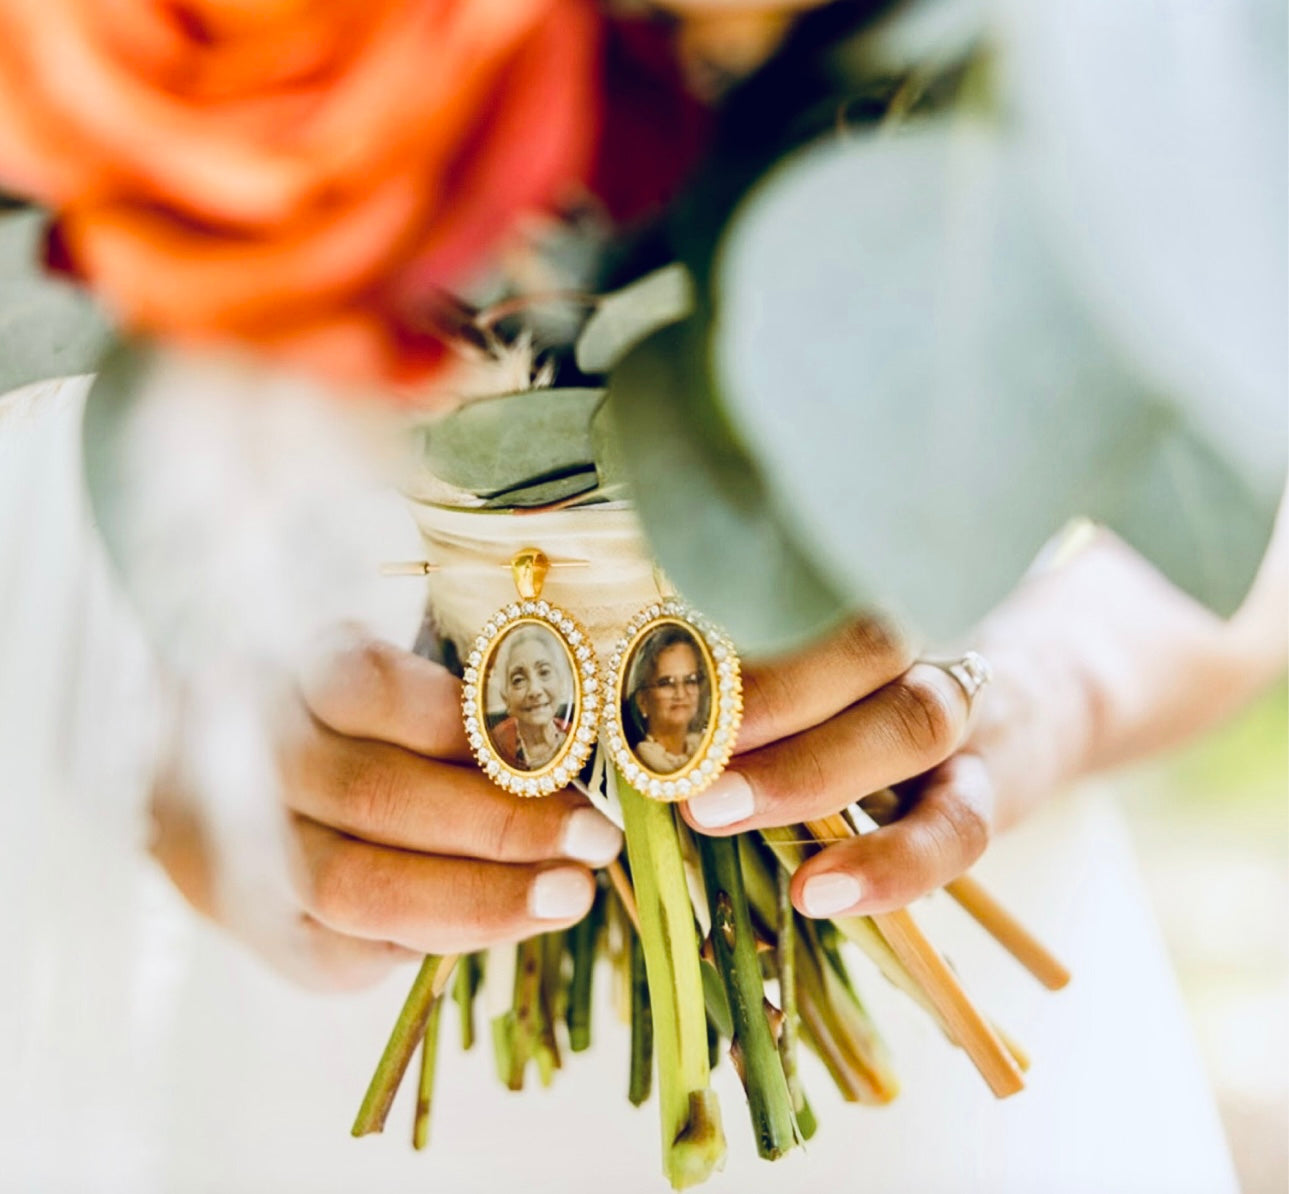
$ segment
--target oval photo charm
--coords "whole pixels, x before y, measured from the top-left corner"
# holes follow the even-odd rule
[[[719,629],[681,601],[671,599],[646,608],[633,620],[612,655],[609,685],[614,701],[605,711],[607,737],[612,756],[629,783],[648,796],[665,801],[686,800],[706,788],[721,774],[731,755],[742,713],[741,679],[737,655],[731,643]]]
[[[600,699],[598,669],[586,632],[570,616],[544,601],[512,603],[486,623],[475,643],[464,673],[463,711],[467,734],[479,765],[498,786],[520,796],[543,796],[565,787],[580,771],[596,741]]]

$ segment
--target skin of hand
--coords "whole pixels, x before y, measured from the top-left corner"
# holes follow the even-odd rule
[[[1078,777],[1180,743],[1235,712],[1282,671],[1285,657],[1286,530],[1284,516],[1254,589],[1236,617],[1224,622],[1177,590],[1131,549],[1105,531],[1065,566],[1029,577],[980,626],[972,643],[992,665],[994,679],[976,696],[972,710],[959,684],[941,668],[916,661],[912,644],[884,622],[862,618],[794,658],[745,671],[745,713],[736,759],[717,783],[682,809],[687,822],[700,832],[722,835],[819,818],[890,787],[899,798],[896,818],[874,832],[826,847],[800,867],[791,886],[795,907],[809,916],[874,913],[901,907],[958,876],[982,854],[993,834]]]
[[[397,962],[425,954],[472,951],[571,925],[587,913],[595,893],[591,868],[615,859],[623,843],[618,829],[571,790],[539,800],[512,796],[490,783],[473,761],[460,720],[460,682],[441,666],[349,628],[334,637],[301,678],[296,694],[274,726],[295,924],[308,965],[286,964],[281,956],[266,959],[308,985],[345,989],[378,981]],[[204,832],[201,810],[184,791],[162,783],[153,798],[154,854],[194,908],[257,945],[222,907],[218,892],[221,862]]]
[[[801,866],[791,886],[794,904],[807,916],[876,912],[900,907],[962,873],[980,856],[994,832],[1014,822],[1044,797],[1082,775],[1184,741],[1236,711],[1281,672],[1286,653],[1285,598],[1289,588],[1289,527],[1284,516],[1252,593],[1234,619],[1222,621],[1176,590],[1136,554],[1106,532],[1062,568],[1029,577],[978,629],[974,642],[995,672],[970,709],[963,689],[944,669],[917,660],[914,644],[880,619],[859,619],[795,657],[745,670],[745,714],[735,761],[715,786],[680,809],[700,833],[723,834],[817,818],[894,786],[900,815],[871,834],[828,846]],[[492,786],[472,764],[459,723],[459,683],[442,668],[393,647],[356,636],[313,668],[281,739],[284,802],[297,859],[294,877],[300,931],[308,935],[316,971],[331,985],[357,985],[381,976],[397,957],[477,948],[576,922],[592,901],[589,864],[608,862],[621,847],[619,832],[570,794],[526,802]],[[202,839],[201,818],[174,790],[162,786],[154,803],[155,852],[182,893],[201,911],[220,919],[210,850]]]

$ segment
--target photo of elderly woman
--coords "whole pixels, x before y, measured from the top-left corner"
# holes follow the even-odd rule
[[[575,717],[572,662],[557,635],[539,625],[523,623],[508,632],[497,647],[484,678],[487,701],[489,738],[501,759],[518,770],[536,771],[550,763],[561,751]]]
[[[693,756],[701,744],[710,714],[710,679],[704,657],[690,631],[679,625],[665,624],[646,634],[636,649],[628,669],[627,698],[623,701],[622,718],[630,747],[641,764],[656,775],[672,774],[684,766]]]

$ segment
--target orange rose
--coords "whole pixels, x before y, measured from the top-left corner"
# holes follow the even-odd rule
[[[408,384],[426,378],[443,355],[430,318],[438,290],[462,283],[522,213],[547,205],[588,170],[597,123],[598,18],[587,0],[171,0],[0,0],[0,188],[37,198],[55,211],[53,253],[94,288],[124,328],[186,341],[239,341],[345,380]]]

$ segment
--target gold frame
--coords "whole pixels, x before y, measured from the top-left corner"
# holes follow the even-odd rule
[[[662,600],[638,612],[614,648],[605,682],[612,701],[604,706],[604,734],[612,758],[627,781],[648,797],[668,802],[687,800],[705,789],[719,777],[732,755],[742,715],[742,688],[740,664],[736,650],[724,632],[679,599]],[[677,625],[690,633],[698,644],[711,686],[711,703],[702,741],[690,760],[674,772],[663,774],[646,767],[626,741],[621,712],[629,670],[635,652],[649,634],[665,625]]]
[[[602,693],[599,663],[589,634],[575,617],[544,600],[515,601],[497,611],[478,633],[463,674],[462,715],[467,737],[479,766],[492,782],[510,793],[524,797],[542,797],[563,789],[580,773],[598,739]],[[539,769],[528,771],[512,767],[496,749],[486,722],[486,700],[489,669],[503,640],[524,624],[537,625],[553,634],[566,654],[574,685],[571,725],[566,741],[553,758]]]

